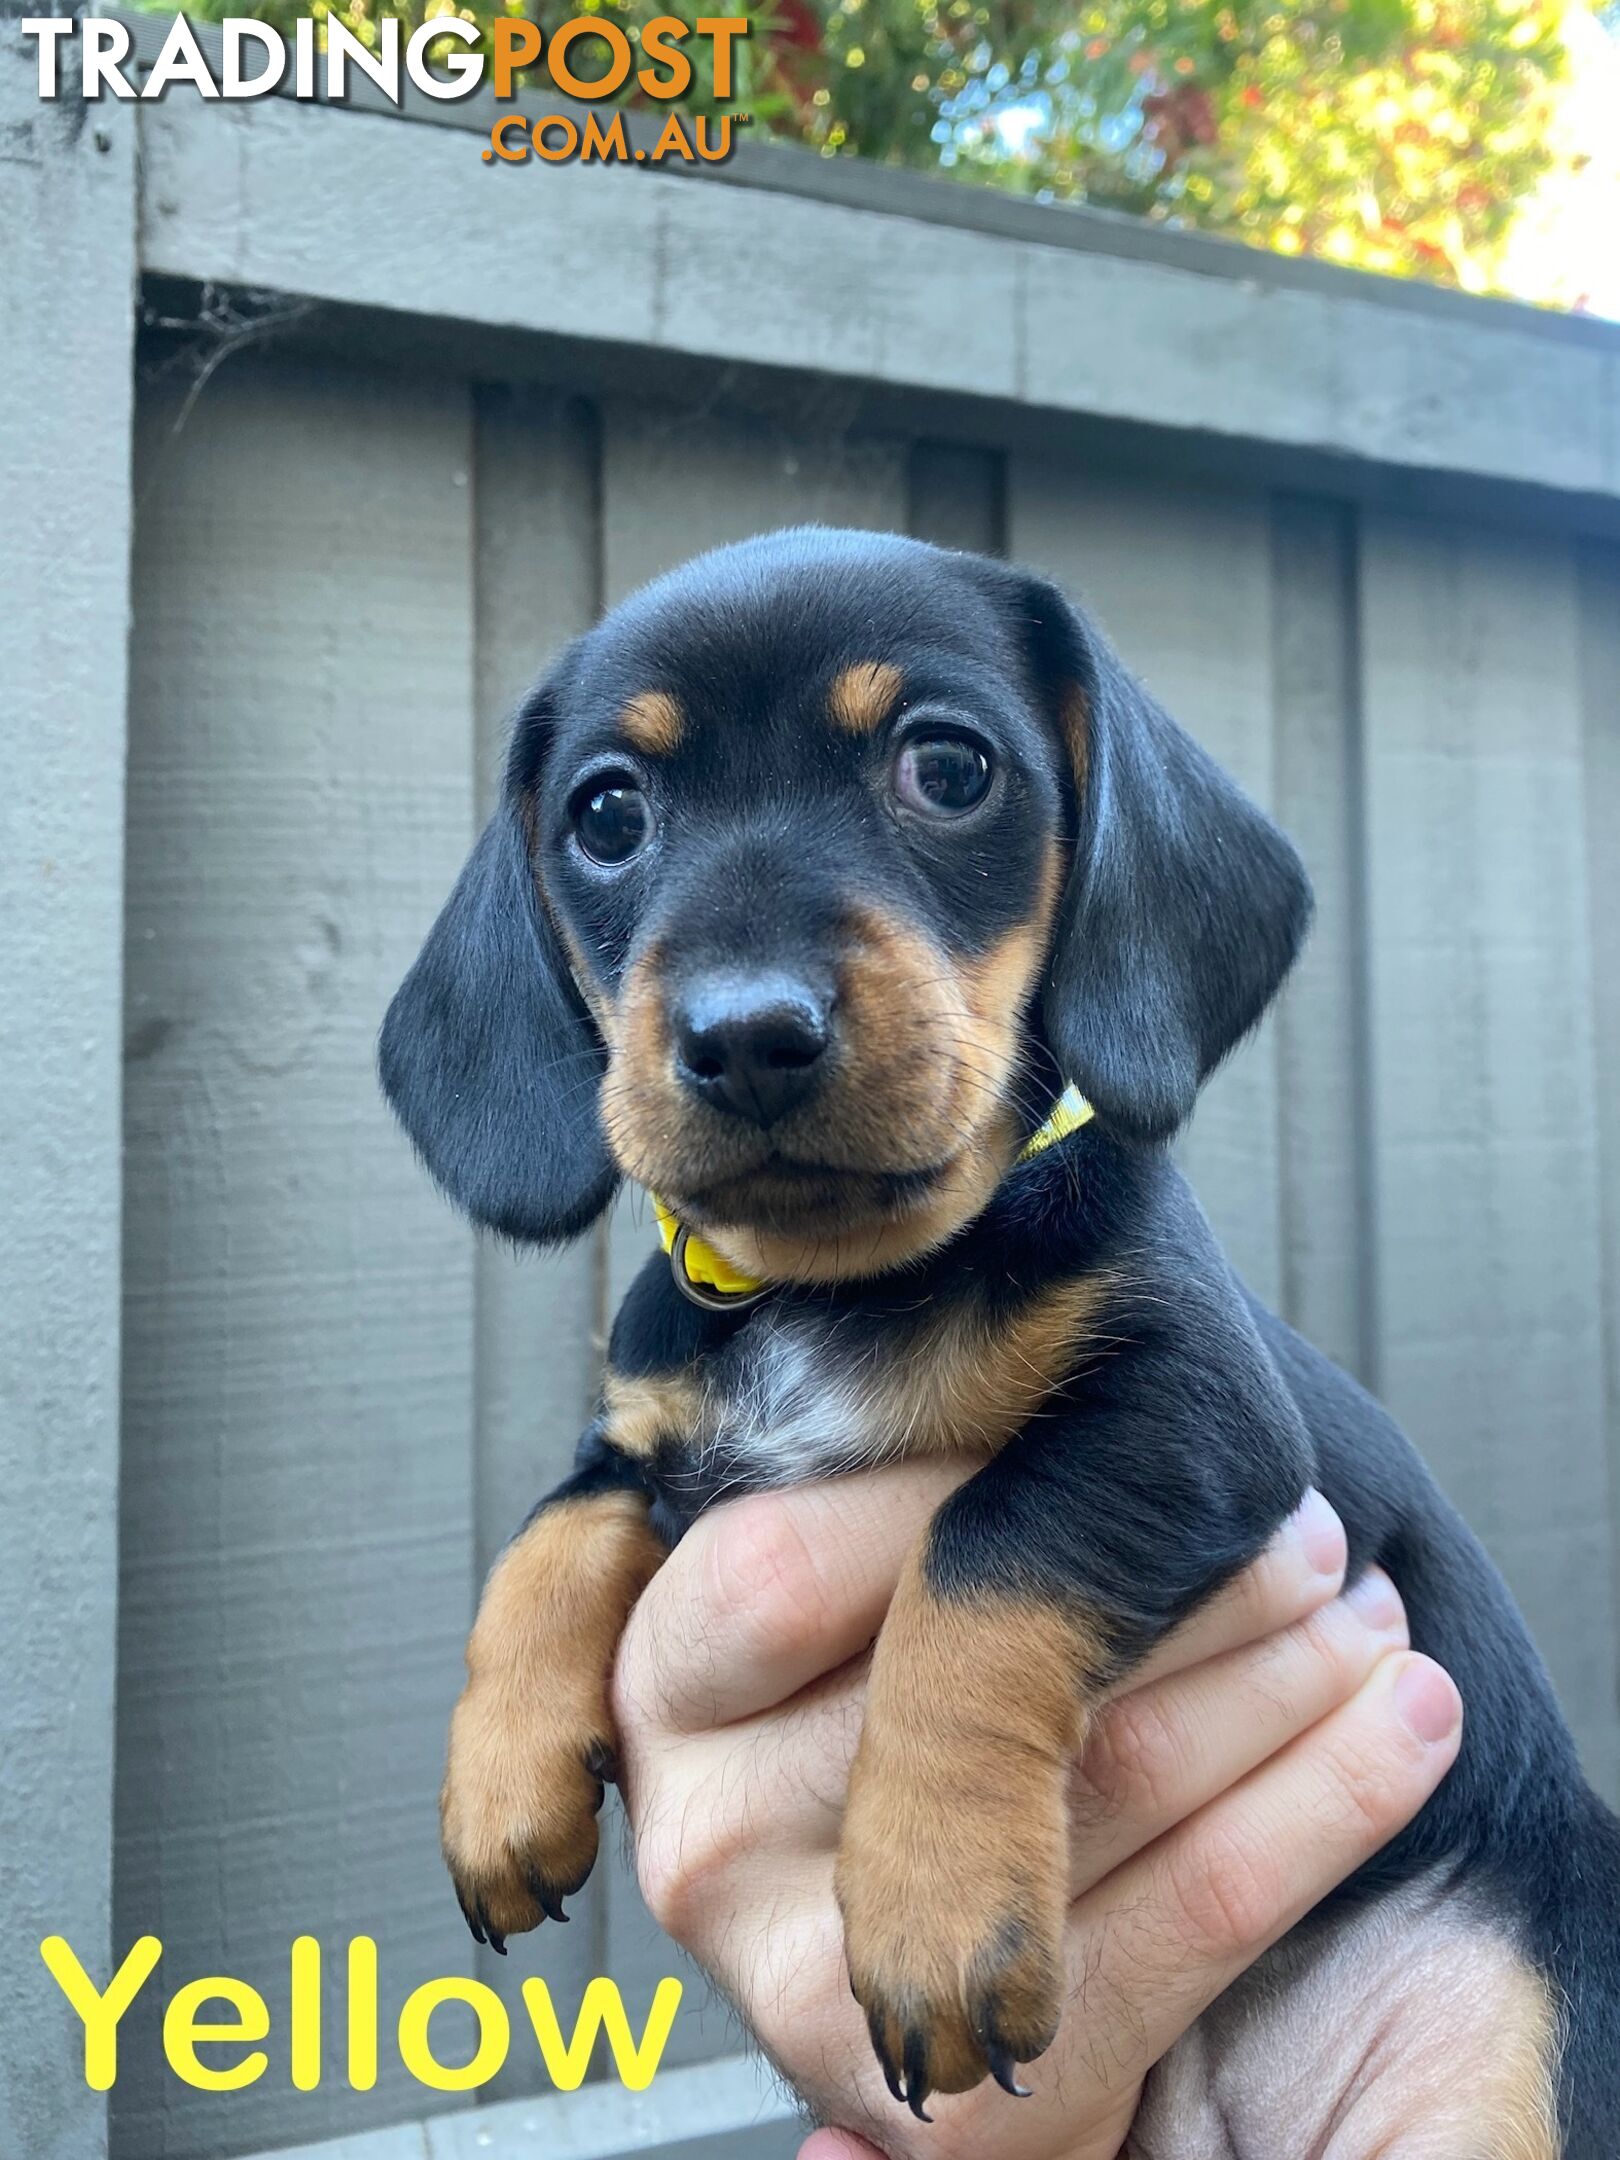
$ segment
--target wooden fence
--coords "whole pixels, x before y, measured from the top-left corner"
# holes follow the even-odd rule
[[[507,1993],[538,1969],[566,2002],[592,1972],[614,1973],[637,2014],[674,1960],[618,1865],[587,1896],[579,1923],[500,1964],[468,1943],[438,1864],[433,1799],[461,1644],[482,1569],[569,1452],[590,1403],[605,1316],[649,1229],[631,1206],[589,1250],[523,1263],[474,1241],[428,1187],[375,1091],[374,1030],[490,799],[503,712],[560,643],[647,576],[706,544],[806,518],[894,528],[1028,558],[1088,598],[1131,663],[1300,840],[1319,889],[1320,928],[1278,1015],[1209,1090],[1184,1154],[1248,1280],[1391,1403],[1511,1577],[1601,1787],[1620,1789],[1616,1446],[1620,1375],[1620,331],[1368,281],[1107,220],[759,148],[719,173],[483,166],[469,110],[398,116],[291,104],[40,107],[15,30],[4,32],[1,300],[14,393],[0,413],[14,597],[0,622],[9,775],[0,808],[4,1244],[0,1246],[0,2153],[181,2160],[322,2144],[329,2159],[653,2151],[775,2159],[796,2133],[697,1982],[653,2092],[543,2096],[538,2060],[510,2068],[478,2109],[423,2093],[385,2053],[375,2090],[292,2088],[283,2041],[289,1942],[306,1930],[326,1947],[328,2033],[343,2030],[342,1947],[357,1933],[379,1941],[385,2015],[422,1978],[473,1969]],[[272,2004],[271,2069],[241,2094],[193,2092],[162,2064],[159,1997],[207,1972],[241,1974]],[[85,2089],[76,2023],[37,1960],[43,1934],[65,1933],[99,1981],[140,1932],[163,1938],[165,1965],[126,2021],[112,2095]]]

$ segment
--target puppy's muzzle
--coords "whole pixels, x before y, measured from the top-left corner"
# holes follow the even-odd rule
[[[821,1088],[833,1061],[828,1054],[833,1040],[832,999],[799,975],[776,970],[760,973],[727,972],[702,976],[675,995],[670,1015],[677,1073],[684,1087],[712,1107],[766,1130],[806,1105]]]

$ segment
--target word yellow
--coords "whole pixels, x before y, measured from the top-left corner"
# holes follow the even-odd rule
[[[425,1982],[407,1998],[398,2017],[397,2044],[403,2066],[420,2083],[442,2093],[472,2091],[492,2079],[506,2061],[511,2037],[507,2008],[494,1990],[475,1980],[452,1976]],[[535,1977],[523,1982],[522,1995],[548,2077],[558,2090],[573,2091],[583,2083],[598,2033],[604,2033],[620,2083],[634,2092],[649,2087],[662,2058],[682,1996],[681,1981],[672,1977],[659,1981],[639,2043],[634,2039],[617,1984],[600,1976],[587,1983],[571,2037],[565,2039],[546,1983]],[[270,2012],[258,1990],[232,1976],[213,1976],[186,1983],[169,2000],[163,2022],[164,2055],[175,2074],[191,2087],[234,2092],[262,2077],[270,2059],[256,2044],[270,2036]],[[105,2091],[116,2083],[118,2025],[160,1960],[163,1945],[156,1936],[139,1937],[103,1992],[98,1992],[71,1946],[59,1935],[41,1942],[41,1957],[85,2028],[84,2077],[91,2089]],[[321,1947],[313,1937],[299,1936],[291,1947],[289,2063],[292,2085],[302,2092],[317,2088],[322,2072]],[[361,1936],[347,1946],[347,2083],[356,2090],[370,2090],[376,2083],[378,2038],[377,1948],[373,1939]],[[477,2021],[478,2043],[470,2062],[446,2067],[432,2052],[428,2030],[434,2010],[451,2001],[469,2006]],[[232,2064],[206,2064],[197,2055],[198,2043],[240,2043],[250,2050]],[[201,2015],[210,2004],[223,2004],[234,2015],[230,2023]]]

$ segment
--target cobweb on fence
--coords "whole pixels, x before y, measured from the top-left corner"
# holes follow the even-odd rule
[[[195,304],[189,313],[166,313],[161,306],[148,303],[141,309],[144,330],[163,333],[177,342],[148,371],[148,379],[155,380],[177,373],[188,380],[170,429],[172,436],[181,433],[204,390],[223,364],[235,354],[271,341],[275,336],[307,321],[316,312],[317,302],[263,289],[230,287],[207,281],[197,289]]]

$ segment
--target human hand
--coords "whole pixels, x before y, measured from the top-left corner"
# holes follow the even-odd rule
[[[714,1975],[777,2066],[829,2128],[809,2137],[799,2160],[979,2160],[1114,2160],[1123,2148],[1147,2072],[1218,1993],[1416,1813],[1456,1757],[1462,1712],[1449,1678],[1409,1649],[1399,1598],[1376,1572],[1343,1598],[1344,1533],[1323,1500],[1308,1504],[1249,1570],[1156,1652],[1095,1722],[1072,1778],[1068,2002],[1057,2042],[1024,2077],[1034,2097],[1017,2101],[991,2086],[935,2103],[936,2122],[924,2126],[888,2097],[847,1977],[832,1874],[849,1771],[860,1732],[866,1658],[910,1548],[967,1466],[920,1462],[732,1503],[701,1518],[641,1597],[622,1645],[615,1679],[622,1766],[644,1894],[656,1919]]]

